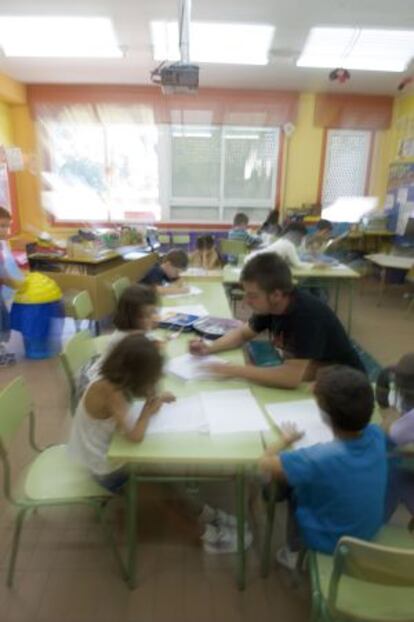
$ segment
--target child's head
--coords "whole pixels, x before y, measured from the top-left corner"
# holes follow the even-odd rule
[[[322,238],[325,239],[329,238],[332,233],[333,227],[332,223],[329,221],[325,219],[320,219],[316,225],[316,230],[315,234],[316,234],[318,238]]]
[[[235,214],[233,221],[233,226],[236,228],[242,229],[246,229],[247,228],[249,223],[249,219],[247,215],[243,212],[239,212]]]
[[[126,288],[120,297],[113,321],[116,328],[122,331],[137,330],[150,331],[153,327],[153,319],[155,314],[158,301],[155,289],[141,284],[135,284]]]
[[[172,249],[163,257],[162,262],[162,267],[165,272],[170,279],[178,279],[182,271],[186,270],[188,266],[189,262],[188,254],[184,250],[178,249]]]
[[[154,392],[155,387],[161,376],[162,372],[163,361],[160,351],[155,342],[148,339],[143,335],[135,333],[127,336],[116,345],[105,359],[101,367],[101,376],[127,395],[134,397],[145,397]]]
[[[0,206],[0,240],[5,240],[8,238],[10,226],[11,224],[11,216],[8,210],[3,207]]]
[[[294,244],[298,246],[301,244],[302,240],[307,234],[307,228],[303,223],[299,222],[290,222],[285,228],[282,233],[282,237],[288,237]]]
[[[414,409],[414,353],[408,353],[402,357],[394,368],[396,389],[400,396],[402,404],[401,405],[404,412]]]
[[[196,241],[196,247],[198,251],[206,251],[211,250],[214,246],[214,237],[211,235],[202,235],[204,236],[199,236]]]
[[[327,415],[329,423],[334,430],[340,432],[360,432],[369,424],[374,408],[374,394],[368,378],[363,372],[346,366],[336,365],[320,369],[317,375],[314,390],[314,394],[319,408]]]

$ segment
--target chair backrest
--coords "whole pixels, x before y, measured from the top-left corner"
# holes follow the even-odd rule
[[[168,234],[160,234],[158,237],[158,241],[159,241],[161,245],[169,245],[171,242],[171,236]]]
[[[406,281],[410,283],[414,283],[414,265],[408,272],[406,276]]]
[[[189,245],[190,243],[190,236],[187,234],[173,234],[172,237],[172,244],[175,245]]]
[[[18,377],[4,388],[0,394],[0,441],[6,450],[8,443],[12,441],[16,433],[23,421],[32,411],[32,404],[30,396],[25,383],[22,377]]]
[[[74,313],[75,319],[79,320],[86,319],[90,318],[93,312],[93,306],[91,298],[88,291],[84,290],[86,291],[82,291],[73,298],[72,302],[72,306]]]
[[[337,599],[339,583],[342,575],[362,580],[366,583],[372,583],[385,586],[408,587],[414,587],[414,549],[403,549],[386,546],[349,537],[343,537],[337,545],[334,556],[334,565],[329,590],[328,603],[329,609],[334,610]]]
[[[220,251],[222,255],[231,255],[237,257],[241,255],[246,255],[248,252],[247,246],[245,242],[241,240],[237,240],[221,239],[220,242]]]
[[[116,300],[116,302],[118,302],[124,290],[131,285],[131,282],[129,278],[125,276],[123,276],[114,281],[111,286]]]
[[[92,337],[89,331],[82,331],[73,335],[65,344],[61,356],[62,363],[70,385],[73,390],[76,383],[76,377],[82,366],[96,354],[96,348]]]

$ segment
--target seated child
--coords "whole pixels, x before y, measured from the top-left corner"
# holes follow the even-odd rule
[[[325,219],[320,219],[316,224],[315,232],[306,236],[304,240],[304,245],[307,250],[313,254],[318,255],[323,254],[327,245],[328,241],[332,238],[332,234],[333,226],[331,222]]]
[[[249,219],[247,215],[241,212],[235,214],[233,221],[233,228],[229,231],[228,235],[228,239],[233,240],[237,240],[245,242],[248,248],[252,248],[260,243],[260,237],[252,235],[247,230],[249,222]]]
[[[383,370],[378,377],[376,387],[376,397],[381,409],[382,425],[388,436],[391,449],[402,448],[406,445],[414,444],[414,353],[410,353],[403,356],[396,366]],[[399,503],[403,503],[412,516],[410,528],[414,530],[414,469],[409,470],[402,468],[398,455],[390,460],[390,472],[386,505],[386,519],[391,518]],[[394,385],[394,406],[390,408],[389,397],[392,381]]]
[[[196,249],[190,256],[190,265],[193,267],[209,270],[219,268],[221,264],[220,259],[215,248],[213,235],[205,235],[203,236],[199,236],[196,241]]]
[[[268,448],[260,461],[261,469],[285,486],[285,497],[289,497],[295,514],[291,517],[288,546],[278,552],[278,561],[289,568],[294,567],[298,552],[302,546],[331,555],[342,535],[365,539],[373,538],[383,523],[387,473],[385,434],[379,427],[369,423],[374,409],[374,394],[367,377],[359,371],[345,366],[331,366],[319,370],[314,390],[314,395],[324,420],[332,429],[335,437],[333,441],[295,450],[284,451],[302,436],[293,426],[282,430],[280,442]],[[292,528],[293,519],[299,531]]]
[[[76,398],[78,402],[89,383],[99,375],[101,364],[105,358],[117,343],[129,334],[137,333],[148,334],[154,327],[154,323],[157,307],[157,295],[154,289],[144,285],[135,284],[126,288],[120,297],[113,321],[116,329],[109,339],[106,347],[106,351],[100,355],[95,355],[84,365],[79,373],[76,385]]]
[[[128,474],[123,465],[114,466],[107,458],[107,452],[113,435],[117,430],[134,442],[139,442],[143,439],[150,417],[158,411],[163,403],[174,401],[174,396],[169,393],[156,394],[156,386],[161,377],[163,361],[159,348],[142,334],[132,334],[125,337],[114,347],[101,366],[100,375],[90,384],[78,405],[73,422],[68,448],[69,453],[79,462],[89,469],[92,476],[103,486],[112,492],[116,492],[126,481]],[[131,410],[133,400],[145,398],[144,405],[138,417]]]
[[[263,252],[270,252],[275,253],[285,261],[290,268],[303,269],[312,267],[313,263],[301,261],[298,253],[298,249],[300,246],[307,233],[307,229],[302,223],[296,222],[292,222],[286,226],[282,233],[281,237],[261,251],[256,251],[256,253]],[[247,261],[253,254],[247,257]]]
[[[187,253],[183,250],[179,249],[172,249],[167,254],[162,257],[161,261],[152,266],[145,276],[140,281],[142,284],[149,285],[155,288],[158,294],[177,294],[186,293],[190,289],[180,281],[180,275],[188,266],[189,261]]]

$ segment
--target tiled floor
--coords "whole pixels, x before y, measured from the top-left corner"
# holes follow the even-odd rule
[[[6,566],[10,547],[12,515],[4,500],[0,500],[0,622],[188,622],[232,622],[269,621],[303,622],[309,619],[309,592],[307,583],[295,590],[287,573],[274,567],[268,579],[262,580],[259,573],[259,556],[262,515],[256,503],[254,516],[255,542],[248,556],[247,589],[243,594],[237,591],[234,578],[235,561],[233,556],[209,556],[204,554],[198,541],[196,524],[176,508],[169,490],[155,485],[147,485],[140,492],[138,571],[139,582],[136,590],[130,591],[121,580],[115,563],[90,512],[84,509],[41,511],[29,518],[24,532],[18,561],[15,585],[10,591],[5,585]],[[414,312],[408,317],[405,312],[406,303],[398,290],[390,293],[381,309],[376,306],[375,284],[367,282],[356,296],[354,319],[354,337],[382,363],[392,362],[403,352],[414,349]],[[67,393],[62,375],[56,360],[34,362],[24,361],[14,368],[0,370],[0,388],[20,373],[26,378],[33,396],[37,414],[37,436],[43,445],[65,441],[71,421],[67,413]],[[14,446],[13,454],[19,471],[30,456],[19,437]],[[123,518],[121,510],[114,512],[114,528],[121,539]],[[276,526],[277,539],[282,538],[282,519],[281,515]],[[340,307],[346,313],[344,301]]]

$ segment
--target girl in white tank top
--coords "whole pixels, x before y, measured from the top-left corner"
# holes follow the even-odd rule
[[[107,458],[108,449],[114,433],[118,431],[133,442],[139,442],[143,439],[150,416],[157,412],[163,403],[173,401],[174,397],[171,393],[156,394],[156,386],[161,377],[163,361],[159,349],[155,343],[141,334],[132,334],[120,341],[111,351],[102,364],[100,375],[89,384],[76,410],[68,446],[69,453],[79,462],[84,465],[101,484],[113,491],[123,484],[126,478],[126,474],[121,465],[110,462]],[[138,416],[131,412],[132,401],[144,398],[146,402]]]

